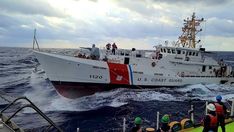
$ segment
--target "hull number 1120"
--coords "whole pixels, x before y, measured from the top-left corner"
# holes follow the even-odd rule
[[[90,79],[100,79],[104,78],[100,75],[90,75],[90,77],[89,75]]]

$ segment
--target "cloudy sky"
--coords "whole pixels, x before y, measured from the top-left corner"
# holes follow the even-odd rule
[[[217,50],[234,51],[234,13],[233,9],[234,5],[234,0],[0,0],[0,46],[21,47],[31,47],[32,45],[33,30],[37,28],[37,38],[41,47],[48,48],[48,47],[59,48],[77,48],[83,46],[90,46],[94,43],[100,47],[104,47],[107,42],[116,42],[118,47],[125,48],[137,48],[150,49],[155,45],[162,43],[166,40],[171,41],[177,41],[178,36],[181,34],[181,29],[184,19],[191,16],[194,11],[198,18],[205,18],[206,22],[202,24],[203,32],[197,36],[202,40],[203,47],[205,47],[209,50]]]

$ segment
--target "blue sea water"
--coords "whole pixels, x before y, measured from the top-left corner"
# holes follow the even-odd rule
[[[123,118],[126,118],[127,129],[130,129],[133,125],[133,121],[136,116],[139,116],[143,118],[143,127],[155,127],[156,116],[156,112],[160,111],[161,115],[166,113],[171,114],[171,120],[175,120],[180,121],[182,118],[189,117],[188,112],[191,104],[195,104],[195,116],[196,122],[199,122],[204,114],[205,107],[204,104],[206,100],[213,101],[218,94],[222,95],[224,99],[234,98],[234,86],[217,84],[201,84],[191,85],[179,88],[168,88],[164,87],[156,89],[125,89],[127,88],[115,89],[110,91],[97,93],[93,95],[83,97],[73,100],[62,97],[57,93],[48,79],[47,79],[46,74],[40,66],[31,49],[25,48],[14,48],[0,47],[0,94],[7,93],[8,100],[12,100],[16,97],[25,96],[32,100],[38,107],[66,132],[74,132],[78,128],[82,131],[122,131]],[[32,110],[30,109],[25,109],[14,118],[13,119],[18,125],[28,131],[43,131],[43,128],[47,127],[49,124],[45,121]],[[234,60],[234,52],[215,52],[212,56],[218,59],[222,58],[232,65]],[[75,51],[71,49],[50,49],[46,52],[56,52],[60,54],[71,54]],[[8,103],[0,98],[0,110]],[[11,115],[15,109],[12,109],[5,114]],[[22,105],[26,102],[23,102],[19,105]]]

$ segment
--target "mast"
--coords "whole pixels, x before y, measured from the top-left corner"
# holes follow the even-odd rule
[[[37,40],[36,37],[36,29],[34,29],[33,44],[33,50],[35,48],[35,44],[36,44],[39,51],[40,51],[39,45]]]
[[[194,12],[190,20],[188,17],[187,20],[184,20],[184,26],[182,28],[182,32],[183,32],[181,36],[180,35],[176,44],[178,46],[180,46],[180,44],[184,47],[192,48],[196,48],[196,44],[200,42],[201,40],[196,41],[196,34],[202,31],[202,29],[200,27],[200,23],[204,21],[204,18],[198,19],[197,20]]]

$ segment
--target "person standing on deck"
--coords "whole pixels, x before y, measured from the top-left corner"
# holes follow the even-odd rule
[[[111,44],[109,43],[107,44],[106,45],[106,49],[109,50],[111,49]]]
[[[227,109],[223,102],[221,102],[222,98],[222,97],[223,96],[220,95],[216,96],[217,103],[216,101],[214,104],[216,109],[216,113],[218,118],[218,127],[220,125],[222,129],[222,132],[225,132],[225,116],[227,113]]]
[[[155,132],[175,132],[170,128],[169,124],[170,120],[170,116],[167,114],[165,114],[161,119],[161,124],[160,128]]]
[[[100,56],[99,48],[97,48],[94,43],[92,46],[90,55],[91,59],[96,60],[97,60],[101,57]]]
[[[142,132],[142,126],[141,128],[142,120],[140,117],[136,117],[134,121],[135,125],[132,129],[131,132]]]
[[[114,42],[112,45],[112,54],[115,55],[117,48],[117,46]]]
[[[108,56],[111,52],[111,45],[112,44],[108,43],[106,45],[106,53]]]
[[[218,119],[216,113],[216,109],[214,104],[210,103],[211,104],[208,104],[206,108],[207,108],[208,112],[208,113],[203,120],[202,125],[203,123],[204,129],[203,127],[203,132],[217,132],[218,130]]]

